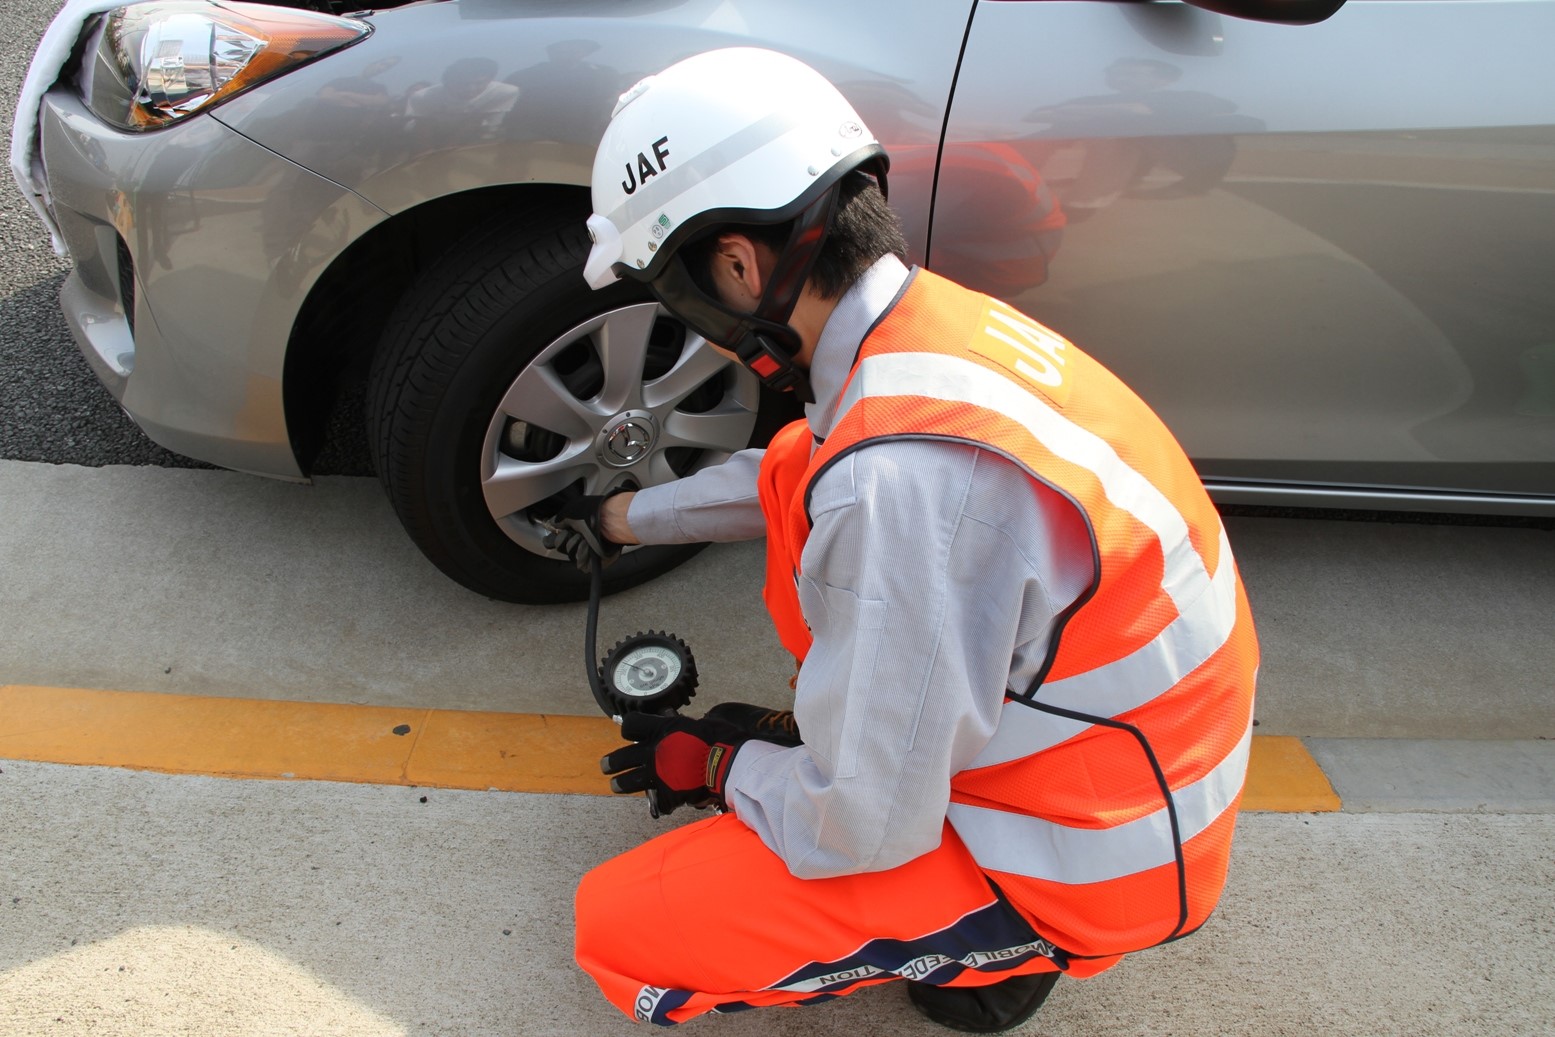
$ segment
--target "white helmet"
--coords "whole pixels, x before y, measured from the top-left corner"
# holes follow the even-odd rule
[[[803,377],[789,361],[798,348],[798,337],[786,323],[825,237],[842,177],[866,165],[884,188],[887,160],[882,147],[838,90],[814,69],[785,54],[744,46],[697,54],[637,83],[621,96],[596,154],[592,178],[593,215],[587,221],[593,242],[584,277],[597,290],[625,277],[649,283],[665,305],[703,336],[733,350],[772,386],[807,392]],[[735,314],[699,289],[676,256],[677,249],[709,228],[729,224],[776,225],[792,220],[796,225],[755,314]]]

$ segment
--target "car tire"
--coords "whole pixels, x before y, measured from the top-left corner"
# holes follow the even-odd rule
[[[754,375],[721,359],[658,306],[642,286],[625,281],[591,292],[581,273],[590,244],[582,215],[549,209],[510,214],[460,242],[441,257],[397,306],[370,369],[367,398],[367,431],[376,469],[399,519],[424,554],[447,575],[475,592],[497,599],[535,605],[585,599],[588,581],[569,560],[544,548],[541,519],[565,496],[660,484],[720,460],[751,442],[762,395]],[[606,572],[607,593],[642,583],[686,561],[705,544],[630,548]]]

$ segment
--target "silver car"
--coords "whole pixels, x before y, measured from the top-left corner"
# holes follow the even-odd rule
[[[584,587],[570,565],[545,551],[537,518],[560,493],[674,481],[764,437],[795,410],[722,361],[632,284],[591,293],[582,278],[592,154],[618,94],[641,76],[697,51],[748,42],[792,52],[834,80],[892,152],[891,199],[904,217],[915,261],[1013,302],[1107,362],[1168,420],[1219,502],[1555,515],[1555,0],[1348,0],[1290,0],[1115,2],[1108,0],[459,0],[383,4],[368,13],[331,0],[270,4],[156,0],[89,15],[41,100],[39,185],[74,264],[61,303],[89,362],[154,441],[191,457],[271,477],[306,479],[338,393],[365,378],[368,432],[378,472],[405,527],[433,563],[478,593],[527,603],[575,598]],[[611,569],[612,587],[629,586],[680,562],[689,548],[644,548]]]

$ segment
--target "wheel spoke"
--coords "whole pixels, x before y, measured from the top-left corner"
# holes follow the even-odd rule
[[[656,411],[671,409],[713,377],[721,377],[731,361],[715,352],[699,338],[692,338],[673,368],[661,377],[643,387],[643,399],[646,408]]]
[[[557,433],[572,441],[590,441],[597,430],[602,419],[589,402],[580,400],[573,396],[550,365],[538,362],[532,365],[517,378],[499,405],[499,411],[510,417],[520,419]]]
[[[489,512],[498,519],[509,516],[551,496],[581,478],[586,479],[595,473],[595,467],[588,462],[586,453],[580,449],[566,452],[557,458],[539,463],[522,462],[508,457],[499,457],[494,475],[483,481],[482,489]]]
[[[742,448],[749,442],[755,420],[755,414],[742,408],[726,408],[705,413],[673,412],[664,422],[659,443],[661,447],[682,446],[728,452],[733,452]]]
[[[603,366],[604,383],[595,405],[606,415],[642,406],[642,377],[652,330],[657,319],[658,307],[651,302],[625,308],[610,314],[594,335]]]
[[[680,477],[671,466],[665,453],[661,451],[656,451],[647,462],[646,471],[642,476],[642,486],[654,486],[661,485],[675,481]]]

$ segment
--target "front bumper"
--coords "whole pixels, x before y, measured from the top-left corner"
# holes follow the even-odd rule
[[[65,316],[88,362],[136,423],[157,443],[177,453],[234,469],[283,478],[303,477],[287,429],[282,375],[295,318],[316,278],[347,245],[384,214],[342,187],[260,146],[205,115],[155,133],[126,134],[104,126],[68,89],[58,88],[45,96],[39,130],[55,216],[74,264],[60,297]]]

